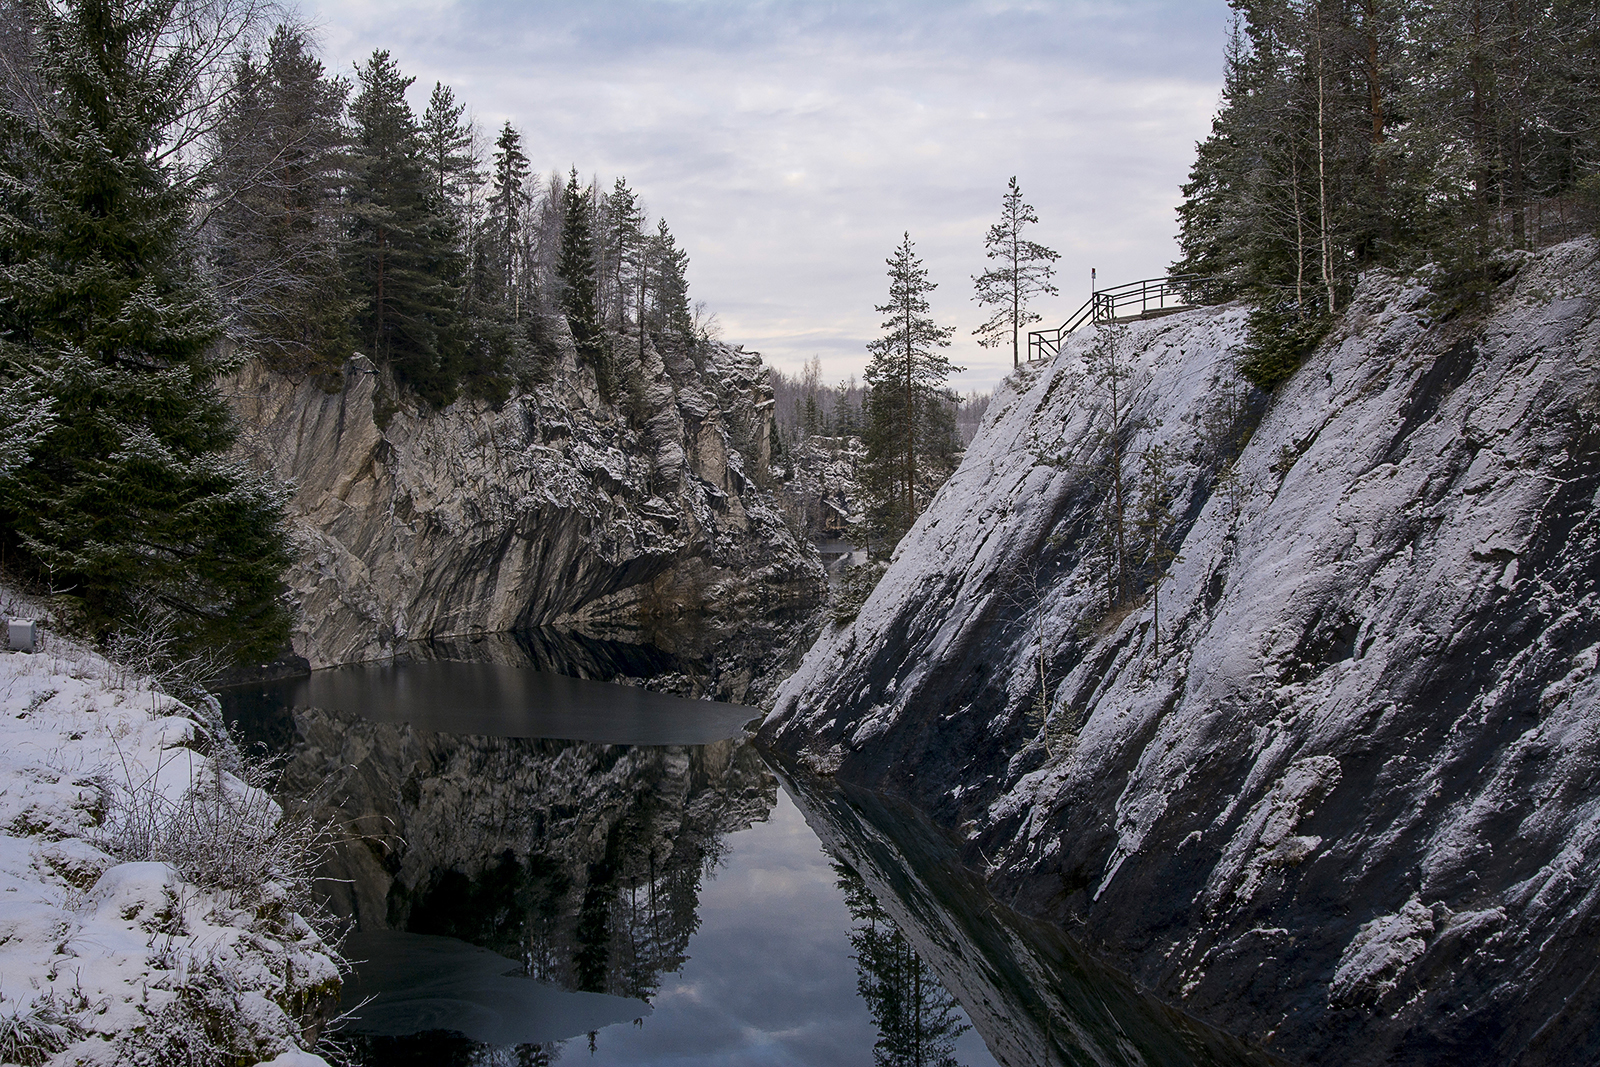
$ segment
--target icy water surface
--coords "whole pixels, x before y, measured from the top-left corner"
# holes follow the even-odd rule
[[[529,665],[432,661],[339,669],[224,694],[224,714],[252,741],[284,755],[278,795],[341,825],[350,834],[325,869],[329,906],[354,924],[346,954],[358,961],[343,1006],[359,1006],[338,1034],[356,1064],[702,1064],[933,1067],[1097,1063],[1229,1064],[1259,1062],[1234,1041],[1143,997],[1125,978],[1099,966],[1059,932],[1010,914],[952,860],[948,841],[911,811],[776,767],[743,733],[755,710],[553,674]],[[643,661],[670,679],[674,664],[588,642],[582,649],[587,674],[611,658],[614,674],[637,680]]]

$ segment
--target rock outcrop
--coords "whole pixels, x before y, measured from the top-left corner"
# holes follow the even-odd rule
[[[314,667],[386,657],[405,640],[512,630],[544,624],[629,623],[702,611],[722,619],[820,597],[823,582],[815,550],[795,537],[760,485],[768,459],[772,401],[757,355],[713,341],[664,357],[648,348],[639,394],[618,407],[596,393],[591,372],[577,363],[570,347],[544,383],[498,407],[466,398],[437,413],[397,403],[393,386],[362,356],[351,361],[336,392],[249,363],[225,385],[244,426],[239,450],[293,486],[289,515],[298,557],[288,578],[297,606],[294,652]]]
[[[1236,306],[1201,310],[1129,326],[1125,479],[1160,444],[1159,473],[1172,503],[1162,533],[1176,554],[1161,584],[1108,611],[1106,462],[1109,446],[1104,381],[1086,373],[1087,332],[1074,336],[1054,363],[1022,370],[995,396],[983,429],[852,625],[828,631],[781,690],[763,733],[813,768],[907,799],[964,840],[964,857],[1002,901],[1071,929],[1099,957],[1180,1010],[1296,1063],[1585,1063],[1600,1054],[1600,715],[1600,613],[1600,322],[1600,245],[1586,238],[1525,257],[1486,313],[1435,320],[1429,292],[1414,282],[1368,275],[1335,330],[1254,421],[1232,371],[1246,313]]]

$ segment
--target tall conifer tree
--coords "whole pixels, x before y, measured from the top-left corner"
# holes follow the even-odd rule
[[[562,236],[556,271],[561,290],[560,302],[575,343],[580,360],[589,363],[594,370],[599,391],[606,400],[614,399],[616,384],[613,378],[607,345],[597,306],[596,267],[596,248],[591,223],[593,211],[593,188],[580,185],[575,166],[569,175],[564,191]]]
[[[343,222],[341,191],[348,157],[342,116],[349,87],[342,79],[328,79],[300,29],[280,24],[260,61],[247,57],[235,66],[231,93],[211,146],[216,162],[208,230],[210,257],[220,292],[232,312],[235,332],[247,349],[283,371],[334,370],[347,358],[351,342],[347,323],[353,308],[344,284],[339,244]]]
[[[460,275],[459,256],[428,181],[420,129],[404,94],[414,79],[404,77],[387,51],[378,50],[357,73],[360,90],[351,107],[355,163],[350,190],[353,219],[348,246],[353,291],[359,303],[357,343],[369,345],[373,357],[393,369],[396,379],[436,406],[454,399],[458,383],[460,338],[457,331],[455,283]]]
[[[948,346],[955,327],[938,326],[929,314],[928,296],[935,288],[907,233],[887,263],[890,282],[889,302],[874,309],[886,316],[882,323],[884,335],[867,345],[872,357],[865,374],[870,387],[867,415],[867,486],[873,498],[873,523],[892,543],[908,530],[920,507],[918,487],[942,482],[955,449],[953,412],[945,383],[957,370],[940,350]]]
[[[1019,335],[1024,326],[1040,320],[1040,314],[1028,310],[1031,298],[1038,295],[1055,295],[1058,289],[1049,281],[1054,274],[1053,262],[1060,257],[1055,251],[1023,237],[1024,228],[1039,221],[1033,207],[1023,201],[1014,175],[1003,198],[1001,220],[989,229],[986,239],[986,257],[999,263],[974,278],[977,303],[997,309],[989,320],[974,331],[982,347],[996,347],[1009,339],[1013,350],[1014,368],[1020,364]]]
[[[85,0],[68,6],[37,8],[40,76],[55,105],[35,116],[5,115],[0,175],[0,376],[41,380],[55,399],[56,422],[26,465],[0,487],[0,519],[13,552],[40,581],[75,598],[89,627],[105,635],[145,612],[166,616],[183,646],[252,657],[272,654],[286,638],[288,617],[278,594],[287,556],[278,490],[225,454],[236,436],[230,413],[213,388],[219,319],[195,272],[188,237],[192,189],[161,152],[169,130],[190,101],[184,90],[195,55],[181,45],[162,49],[170,5],[123,0]]]

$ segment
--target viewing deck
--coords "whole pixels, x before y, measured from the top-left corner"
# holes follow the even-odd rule
[[[1086,324],[1107,324],[1152,318],[1187,310],[1197,305],[1186,290],[1186,286],[1198,280],[1197,276],[1183,275],[1146,279],[1096,291],[1064,324],[1052,330],[1029,331],[1027,362],[1036,362],[1059,355],[1061,342],[1075,330]]]

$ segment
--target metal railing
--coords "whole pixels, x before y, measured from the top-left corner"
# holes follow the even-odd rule
[[[1028,361],[1033,362],[1058,356],[1062,342],[1071,332],[1088,323],[1100,324],[1133,320],[1187,309],[1195,305],[1185,290],[1184,285],[1199,280],[1195,275],[1180,275],[1141,280],[1097,291],[1059,327],[1051,330],[1030,331],[1028,337]]]

